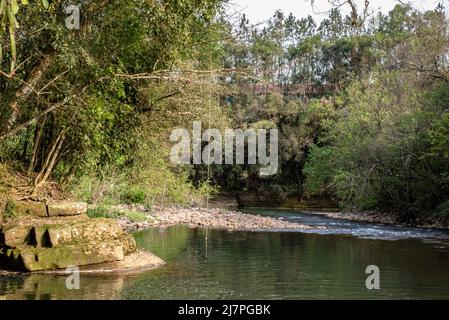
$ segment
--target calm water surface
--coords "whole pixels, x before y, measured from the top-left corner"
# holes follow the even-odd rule
[[[247,212],[280,217],[316,227],[316,229],[284,232],[234,232],[193,229],[183,226],[177,226],[166,229],[152,229],[134,233],[139,246],[149,250],[166,261],[166,265],[162,268],[134,276],[117,276],[111,277],[81,276],[81,290],[66,290],[64,277],[37,275],[14,277],[0,276],[0,299],[71,299],[75,298],[116,299],[330,299],[449,299],[449,232],[443,231],[383,226],[329,219],[322,216],[284,210],[246,209]],[[368,265],[376,265],[380,267],[381,290],[368,291],[365,286],[366,275],[365,270]],[[327,226],[323,231],[317,227]]]

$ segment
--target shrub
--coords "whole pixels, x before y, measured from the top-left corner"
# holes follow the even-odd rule
[[[116,219],[125,218],[133,222],[145,222],[151,219],[151,217],[142,212],[128,211],[113,209],[106,206],[97,206],[99,207],[89,208],[87,213],[89,217],[94,218],[107,218]]]
[[[146,192],[141,186],[133,185],[132,185],[128,187],[130,188],[126,188],[123,193],[121,197],[123,203],[130,204],[144,204],[145,202],[146,196]]]
[[[436,213],[437,215],[445,218],[449,218],[449,201],[445,201],[437,207]]]
[[[10,200],[9,199],[6,203],[4,212],[5,210],[4,216],[10,218],[15,217],[16,215],[16,205],[14,201]]]

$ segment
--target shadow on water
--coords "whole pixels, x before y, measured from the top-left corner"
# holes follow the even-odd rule
[[[81,277],[81,290],[68,291],[65,286],[65,278],[42,275],[11,277],[0,276],[0,298],[39,299],[70,299],[75,298],[94,299],[323,299],[328,298],[357,299],[376,299],[449,298],[449,250],[447,233],[420,229],[409,229],[354,223],[288,211],[268,210],[254,212],[258,214],[275,215],[317,226],[325,224],[330,228],[325,232],[231,232],[189,228],[185,226],[176,226],[166,229],[151,229],[134,233],[138,244],[164,259],[167,263],[162,268],[131,277]],[[369,291],[365,286],[367,265],[376,265],[380,268],[381,290]]]

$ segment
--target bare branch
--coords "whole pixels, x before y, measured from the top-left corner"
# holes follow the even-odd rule
[[[9,137],[24,129],[33,124],[39,119],[45,115],[60,107],[64,105],[68,102],[69,98],[65,98],[62,102],[55,104],[47,109],[43,111],[31,119],[20,125],[14,129],[0,136],[0,141],[4,140],[4,139]]]

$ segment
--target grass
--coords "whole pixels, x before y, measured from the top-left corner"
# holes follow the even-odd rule
[[[16,216],[16,212],[15,212],[16,207],[15,202],[11,201],[12,200],[7,200],[4,211],[4,216],[10,218],[12,218]]]
[[[88,216],[92,218],[110,218],[115,219],[126,218],[132,222],[146,222],[154,219],[153,218],[144,213],[140,212],[130,211],[123,211],[115,209],[108,208],[104,206],[100,206],[93,208],[89,208],[87,212]]]

